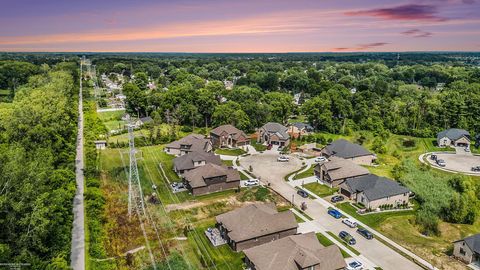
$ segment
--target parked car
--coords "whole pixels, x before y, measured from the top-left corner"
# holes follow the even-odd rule
[[[362,270],[363,268],[363,264],[361,262],[357,261],[352,261],[354,262],[350,262],[347,266],[347,270]]]
[[[342,223],[352,228],[358,227],[356,226],[358,225],[357,222],[351,219],[347,218],[346,218],[342,220]]]
[[[328,161],[327,158],[326,158],[322,156],[315,158],[314,162],[317,163],[323,163]]]
[[[284,148],[285,147],[280,146],[280,148],[279,146],[277,150],[281,152]]]
[[[245,181],[244,184],[246,186],[255,186],[259,185],[259,180],[257,179],[249,179]]]
[[[437,165],[441,167],[445,167],[446,166],[446,162],[442,159],[437,159],[436,161]]]
[[[332,216],[336,218],[337,219],[341,218],[342,216],[342,215],[338,210],[334,209],[329,209],[327,213]]]
[[[437,157],[437,155],[433,154],[430,156],[431,160],[432,160],[436,161]]]
[[[470,148],[468,147],[466,147],[465,150],[465,152],[470,152]]]
[[[344,200],[344,197],[341,195],[336,195],[331,198],[331,202],[334,203],[340,202]]]
[[[345,231],[342,231],[339,233],[339,237],[344,241],[350,245],[355,245],[356,243],[355,237],[354,239],[349,233]]]
[[[301,189],[297,191],[297,194],[304,198],[308,198],[308,193],[305,191]]]
[[[278,162],[288,162],[289,160],[290,159],[286,156],[279,156],[277,159]]]
[[[369,231],[366,229],[362,228],[358,228],[357,230],[357,234],[358,233],[364,237],[369,240],[373,239],[373,234]]]
[[[471,168],[471,171],[476,172],[480,172],[480,166],[475,166]]]

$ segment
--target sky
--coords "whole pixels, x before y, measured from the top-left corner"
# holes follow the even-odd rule
[[[84,52],[307,52],[394,51],[480,51],[480,0],[405,0],[401,1],[381,0],[172,0],[84,0],[80,1],[66,0],[0,0],[0,51]]]

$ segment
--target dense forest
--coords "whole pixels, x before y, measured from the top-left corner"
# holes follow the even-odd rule
[[[12,263],[28,263],[31,269],[68,269],[73,215],[72,210],[73,197],[76,190],[74,168],[77,114],[77,95],[78,65],[74,63],[62,63],[51,67],[47,65],[38,66],[33,64],[21,62],[1,62],[1,87],[8,87],[15,90],[15,94],[10,103],[0,103],[0,261]]]

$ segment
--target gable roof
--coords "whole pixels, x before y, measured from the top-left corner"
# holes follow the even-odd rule
[[[274,203],[256,203],[222,214],[216,217],[216,221],[222,224],[228,231],[229,238],[237,242],[246,240],[274,233],[291,229],[298,227],[294,214],[290,211],[278,212]]]
[[[310,125],[305,123],[299,122],[295,122],[290,125],[293,126],[294,126],[299,129],[313,130],[313,127]]]
[[[460,240],[455,241],[454,243],[462,241],[464,241],[466,244],[473,252],[478,253],[480,254],[480,233],[465,238]]]
[[[381,177],[373,174],[369,174],[363,176],[347,179],[343,185],[347,187],[351,192],[355,193],[360,192],[364,192],[365,196],[371,201],[410,192],[410,190],[403,186],[402,186],[397,182],[384,177]]]
[[[205,152],[210,141],[203,135],[193,133],[176,141],[170,143],[165,146],[168,148],[179,149],[183,146],[182,150],[189,151],[194,151],[199,152],[203,151]]]
[[[326,146],[323,151],[328,155],[333,155],[344,158],[351,158],[370,155],[374,155],[366,149],[360,145],[352,143],[344,139],[339,139],[335,141],[334,141]]]
[[[265,131],[272,134],[276,134],[280,139],[289,139],[289,134],[287,133],[288,129],[288,128],[278,123],[274,122],[269,122],[262,126],[262,127]]]
[[[437,140],[439,140],[442,138],[446,137],[450,139],[451,140],[457,140],[465,136],[466,137],[469,139],[470,139],[470,133],[467,131],[463,129],[452,128],[439,132],[437,135]]]
[[[248,249],[244,251],[245,255],[255,266],[255,270],[298,270],[299,266],[303,269],[313,266],[317,266],[316,269],[327,270],[334,270],[346,268],[346,263],[342,256],[339,248],[335,245],[325,247],[320,244],[314,232],[310,232],[305,234],[294,235],[282,238],[278,240]]]
[[[201,151],[199,152],[189,152],[188,154],[177,157],[173,159],[174,167],[177,170],[189,170],[195,168],[194,163],[195,162],[205,161],[205,163],[210,163],[218,165],[222,164],[220,157],[212,153],[209,153]]]
[[[329,176],[332,181],[335,180],[356,177],[369,174],[369,171],[365,168],[349,160],[333,156],[329,158],[329,162],[326,162],[322,164],[318,164],[315,166],[322,166]]]
[[[184,178],[189,184],[193,188],[195,188],[207,186],[205,179],[211,178],[215,177],[226,176],[226,182],[240,181],[240,177],[239,172],[235,169],[226,167],[226,166],[209,163],[203,166],[194,169],[189,171],[184,174]]]
[[[153,120],[152,118],[147,116],[148,117],[143,117],[139,119],[142,123],[148,123],[153,121]]]
[[[227,124],[229,125],[224,125],[217,127],[209,132],[212,134],[214,134],[218,136],[221,136],[224,132],[232,136],[233,139],[237,140],[240,136],[245,136],[243,137],[248,138],[246,134],[241,130],[240,130],[234,126]]]

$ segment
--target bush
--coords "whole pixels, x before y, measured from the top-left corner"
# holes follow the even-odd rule
[[[416,146],[416,141],[412,139],[404,139],[402,143],[403,146],[407,148],[411,148]]]

